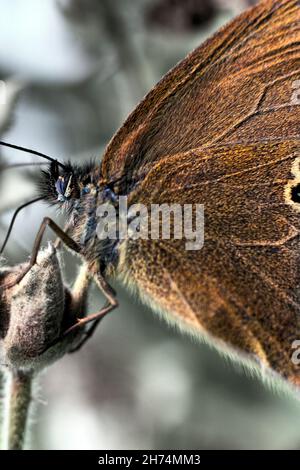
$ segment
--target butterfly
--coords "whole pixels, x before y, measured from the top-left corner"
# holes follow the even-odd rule
[[[69,249],[79,254],[87,263],[90,273],[108,301],[99,312],[81,319],[65,333],[81,328],[92,322],[87,338],[105,315],[118,306],[117,296],[107,280],[111,277],[120,281],[166,319],[194,335],[207,340],[224,352],[267,369],[296,385],[300,386],[300,373],[298,355],[300,344],[300,27],[300,2],[295,0],[265,0],[237,17],[189,55],[162,78],[131,114],[107,146],[101,162],[81,166],[57,161],[40,153],[34,152],[51,160],[47,171],[42,172],[39,198],[66,209],[67,223],[65,231],[49,218],[45,218],[38,233],[27,271],[34,265],[45,229],[48,225]],[[116,209],[121,197],[126,197],[129,205],[142,205],[147,208],[160,204],[204,205],[204,243],[200,250],[187,250],[185,238],[151,239],[135,237],[104,239],[97,238],[97,209],[103,203]]]

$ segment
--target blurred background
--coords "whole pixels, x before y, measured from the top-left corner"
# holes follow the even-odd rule
[[[226,360],[206,345],[194,343],[189,337],[180,335],[117,286],[121,307],[107,317],[93,338],[80,353],[66,357],[48,369],[41,378],[39,387],[35,392],[35,409],[31,447],[38,449],[296,449],[300,447],[300,405],[292,395],[282,390],[275,392],[240,368]],[[22,0],[0,0],[0,139],[38,150],[61,159],[81,161],[94,157],[100,159],[106,145],[128,114],[165,72],[225,22],[254,2],[248,0]],[[16,206],[34,196],[34,176],[38,169],[5,169],[6,164],[35,161],[31,157],[12,150],[0,148],[0,241],[4,238],[9,221]],[[18,219],[5,254],[8,264],[24,261],[29,254],[36,231],[44,215],[49,215],[62,224],[59,215],[45,205],[37,204],[24,210]],[[95,290],[91,290],[89,311],[93,312],[104,301]],[[66,277],[71,283],[76,263],[72,257],[66,255]]]

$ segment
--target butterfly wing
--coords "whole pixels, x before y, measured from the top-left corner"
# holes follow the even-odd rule
[[[299,159],[300,124],[300,3],[295,0],[266,0],[237,18],[191,54],[162,79],[135,110],[109,144],[102,163],[102,173],[109,182],[121,177],[120,194],[129,194],[130,203],[159,204],[203,204],[205,212],[205,241],[202,250],[188,251],[184,240],[128,240],[121,249],[122,274],[126,282],[136,289],[155,308],[162,311],[179,324],[189,325],[196,333],[203,332],[224,349],[229,347],[252,356],[290,380],[300,383],[299,368],[292,360],[293,342],[299,338],[299,280],[299,203],[292,198],[292,188],[297,188],[300,180]]]
[[[299,249],[300,235],[299,203],[291,200],[291,188],[300,182],[300,141],[244,145],[229,145],[179,154],[160,162],[151,170],[130,202],[144,203],[150,210],[150,204],[203,204],[205,213],[204,244],[200,250],[193,251],[187,250],[186,240],[127,240],[122,257],[127,283],[138,290],[144,299],[152,306],[183,325],[189,326],[198,334],[204,333],[212,337],[215,343],[226,349],[230,346],[242,354],[249,354],[280,374],[296,382],[299,377],[299,366],[292,361],[294,340],[300,340],[300,253]]]
[[[166,75],[138,106],[112,140],[105,153],[102,165],[102,170],[105,178],[110,181],[126,175],[125,186],[121,187],[121,193],[128,192],[135,183],[143,178],[155,163],[166,156],[213,144],[259,142],[295,138],[299,138],[300,70],[300,3],[296,0],[265,0],[236,18],[188,56]]]

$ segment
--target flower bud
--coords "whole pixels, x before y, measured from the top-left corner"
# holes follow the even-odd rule
[[[0,268],[0,337],[2,345],[2,362],[12,369],[20,369],[30,371],[36,371],[45,367],[61,357],[72,349],[82,337],[83,331],[79,329],[63,338],[62,333],[77,321],[77,317],[81,317],[85,315],[88,284],[87,276],[81,287],[80,295],[74,295],[64,284],[60,262],[55,249],[51,243],[48,248],[40,252],[37,262],[19,283],[8,289],[2,287],[12,280],[20,270],[24,269],[25,265],[11,268]]]

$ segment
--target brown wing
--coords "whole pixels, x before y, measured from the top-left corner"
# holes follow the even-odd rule
[[[145,176],[153,164],[166,156],[213,144],[261,142],[295,138],[299,138],[299,114],[300,90],[298,94],[300,75],[300,3],[296,0],[267,0],[260,3],[237,18],[192,53],[164,77],[133,112],[109,144],[103,159],[102,170],[106,179],[113,180],[124,175],[131,184]],[[120,190],[130,189],[130,185]]]
[[[200,251],[187,251],[183,240],[130,240],[123,246],[122,265],[124,276],[153,306],[168,312],[179,322],[192,326],[197,332],[204,331],[223,347],[231,346],[241,352],[250,354],[292,381],[300,383],[299,366],[292,361],[294,340],[300,339],[299,256],[300,206],[297,186],[300,182],[299,158],[300,122],[300,3],[295,0],[266,0],[236,19],[190,55],[166,76],[134,111],[109,145],[104,158],[102,169],[105,177],[110,180],[127,175],[127,185],[119,191],[130,191],[130,202],[153,203],[205,204],[205,244]]]
[[[123,267],[128,282],[135,287],[152,307],[168,312],[180,323],[191,326],[198,333],[205,332],[213,337],[215,343],[226,349],[230,346],[242,353],[251,354],[275,371],[295,382],[300,379],[300,367],[292,362],[293,342],[300,339],[300,252],[299,248],[300,232],[299,202],[293,202],[291,189],[300,183],[300,142],[298,141],[245,145],[231,145],[189,152],[164,159],[152,169],[130,201],[142,203],[148,206],[152,203],[204,204],[205,218],[205,240],[203,248],[198,251],[186,251],[186,240],[150,240],[128,241],[123,254]]]

